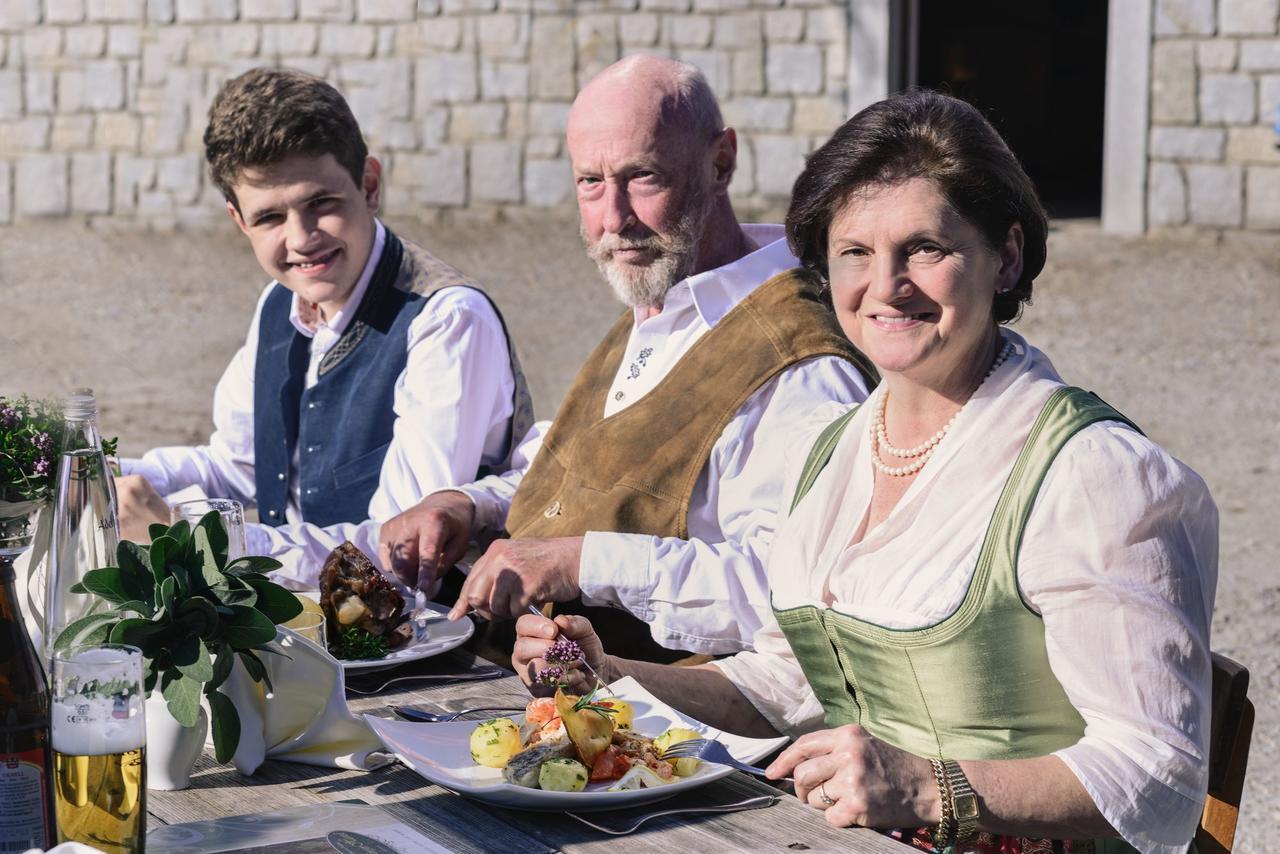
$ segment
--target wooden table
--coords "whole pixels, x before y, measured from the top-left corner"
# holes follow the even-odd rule
[[[198,761],[190,790],[175,792],[148,791],[149,826],[194,821],[356,799],[382,807],[432,839],[458,852],[518,851],[523,852],[601,852],[629,852],[692,854],[723,851],[835,851],[905,854],[912,849],[862,828],[831,828],[818,812],[788,794],[772,807],[721,814],[677,816],[652,820],[631,836],[611,837],[561,814],[515,811],[460,797],[433,784],[398,763],[370,773],[267,760],[253,777],[244,777],[228,765],[217,765],[208,753]],[[348,694],[352,712],[390,716],[388,704],[417,705],[439,711],[485,705],[524,705],[529,696],[516,676],[485,681],[444,684],[401,682],[370,698]],[[777,790],[749,775],[737,772],[675,801],[666,801],[628,810],[590,814],[606,826],[625,826],[628,818],[663,809],[732,803]],[[420,662],[351,679],[357,686],[407,674],[463,674],[477,665],[471,654],[451,653]]]

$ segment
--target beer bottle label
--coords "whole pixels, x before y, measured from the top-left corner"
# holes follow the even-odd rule
[[[41,748],[29,751],[0,755],[0,853],[5,854],[25,851],[30,848],[44,849],[51,846],[52,841],[45,838],[46,830],[50,825],[45,794],[47,784],[44,767],[45,753]]]

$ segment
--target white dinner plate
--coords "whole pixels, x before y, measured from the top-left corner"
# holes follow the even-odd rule
[[[672,797],[730,774],[730,767],[702,762],[695,774],[656,788],[614,792],[605,791],[613,782],[589,784],[583,792],[555,792],[517,786],[504,781],[501,770],[477,766],[470,757],[469,738],[479,720],[444,723],[413,723],[367,715],[363,716],[390,752],[426,779],[456,793],[506,807],[546,811],[583,811],[617,809],[640,805]],[[633,728],[637,733],[655,737],[673,726],[686,727],[723,742],[735,758],[753,764],[787,742],[787,738],[755,739],[729,734],[699,722],[663,704],[630,676],[611,684],[612,691],[633,705],[635,712]],[[518,724],[524,716],[513,715]]]
[[[424,625],[425,633],[417,639],[397,649],[393,650],[384,658],[368,660],[340,660],[345,672],[356,672],[390,667],[434,656],[458,647],[471,637],[474,631],[474,624],[468,616],[456,622],[440,619],[433,619]],[[428,602],[411,613],[411,619],[424,609],[439,614],[448,613],[449,607]]]

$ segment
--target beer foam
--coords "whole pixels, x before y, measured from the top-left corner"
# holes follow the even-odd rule
[[[109,698],[94,698],[68,697],[52,703],[52,741],[54,750],[64,754],[85,756],[114,754],[139,749],[145,745],[145,722],[142,700],[137,697],[131,697],[118,703]]]

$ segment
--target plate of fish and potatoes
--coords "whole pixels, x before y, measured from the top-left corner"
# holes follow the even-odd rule
[[[669,707],[628,676],[610,685],[610,694],[602,691],[581,698],[566,694],[531,700],[524,715],[444,723],[414,723],[364,715],[389,752],[422,777],[455,793],[504,807],[545,811],[585,811],[618,809],[656,802],[725,777],[734,769],[694,759],[664,760],[661,755],[667,746],[694,737],[719,739],[736,759],[754,764],[787,743],[787,738],[755,739],[726,733],[697,721]]]

